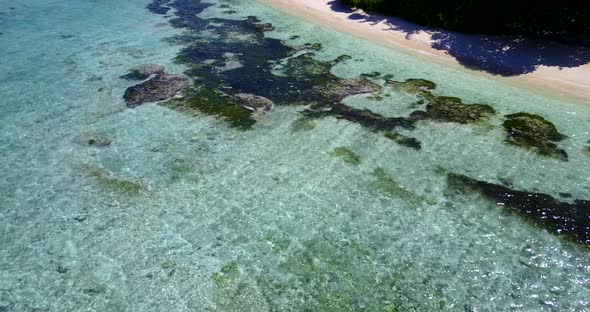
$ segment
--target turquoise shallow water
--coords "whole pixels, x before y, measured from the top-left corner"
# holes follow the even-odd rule
[[[144,9],[150,1],[0,1],[0,173],[0,311],[571,311],[590,310],[590,258],[587,247],[565,239],[472,192],[457,193],[447,185],[446,170],[499,185],[502,180],[513,189],[548,194],[564,202],[590,198],[589,107],[552,99],[490,80],[462,70],[448,68],[304,22],[250,1],[216,1],[193,19],[209,24],[199,31],[169,26],[175,10],[161,16]],[[170,73],[182,73],[192,65],[173,60],[189,43],[177,36],[188,35],[212,55],[233,52],[245,60],[249,51],[216,51],[239,42],[263,43],[258,32],[226,27],[232,21],[241,21],[252,15],[276,28],[263,36],[285,40],[291,45],[322,43],[314,58],[326,62],[346,53],[351,58],[330,68],[337,77],[350,78],[375,71],[393,75],[393,79],[424,78],[438,83],[434,94],[458,96],[466,103],[489,103],[498,113],[486,122],[473,125],[422,121],[412,130],[399,130],[422,141],[422,149],[418,151],[400,145],[356,123],[330,118],[314,119],[309,127],[294,131],[305,105],[276,105],[251,131],[239,131],[218,118],[200,113],[192,115],[152,103],[133,109],[126,108],[122,95],[132,83],[118,77],[137,64],[162,63]],[[504,143],[503,115],[522,111],[537,114],[551,121],[568,138],[557,144],[570,155],[567,163]],[[414,96],[385,87],[382,100],[359,94],[345,99],[343,103],[387,116],[407,116],[416,109]],[[95,133],[113,140],[107,148],[77,144],[78,136]],[[333,150],[344,146],[359,158],[338,157]],[[177,1],[180,12],[196,12],[190,1]],[[277,76],[281,74],[281,60],[262,59],[262,63],[274,62]],[[253,81],[254,77],[243,76],[236,81]]]

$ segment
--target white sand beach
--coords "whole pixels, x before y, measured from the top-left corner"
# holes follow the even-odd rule
[[[395,23],[408,23],[397,19],[373,14],[367,15],[363,12],[338,9],[338,5],[332,0],[257,0],[263,3],[303,19],[383,45],[417,54],[446,65],[464,68],[468,71],[487,76],[523,88],[542,93],[547,96],[575,101],[590,104],[590,64],[573,67],[563,67],[539,65],[533,72],[512,76],[506,76],[494,75],[483,71],[467,69],[445,50],[432,48],[431,33],[422,30],[410,33],[395,29]],[[369,18],[358,18],[365,16]]]

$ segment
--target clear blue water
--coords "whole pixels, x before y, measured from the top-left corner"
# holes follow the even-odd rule
[[[150,13],[146,0],[112,1],[0,0],[0,311],[304,311],[590,311],[590,259],[588,249],[523,218],[473,192],[455,193],[447,184],[444,170],[496,184],[510,180],[512,189],[543,193],[572,204],[574,199],[590,199],[589,133],[590,107],[557,100],[506,85],[463,70],[447,68],[413,55],[378,46],[292,17],[250,1],[217,1],[198,16],[217,26],[252,15],[276,28],[263,36],[285,40],[291,45],[322,43],[314,58],[325,62],[345,53],[352,58],[330,68],[337,77],[348,78],[375,71],[394,75],[394,79],[423,78],[438,83],[434,94],[458,96],[466,103],[486,103],[498,112],[485,123],[469,125],[423,121],[414,130],[401,132],[423,142],[419,151],[404,147],[356,123],[330,118],[313,120],[310,127],[296,132],[294,126],[306,106],[277,105],[249,131],[239,131],[220,118],[200,113],[190,115],[152,102],[130,110],[121,96],[134,83],[118,78],[136,64],[159,63],[172,73],[182,74],[189,66],[173,60],[188,43],[170,39],[188,33],[205,44],[216,44],[216,32],[172,28],[168,22],[174,11],[167,16]],[[570,155],[567,163],[504,143],[503,115],[522,111],[537,114],[551,121],[568,138],[557,144]],[[406,116],[413,111],[414,96],[385,87],[380,100],[363,95],[346,98],[343,103],[387,116]],[[77,143],[82,135],[101,135],[113,141],[108,147],[94,147]],[[350,163],[333,152],[342,146],[359,156],[359,164]],[[263,40],[237,31],[227,36],[229,43]],[[230,5],[237,13],[231,14],[219,3]]]

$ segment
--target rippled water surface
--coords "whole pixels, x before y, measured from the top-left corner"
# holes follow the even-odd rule
[[[468,71],[443,67],[420,57],[378,46],[292,17],[252,1],[191,0],[161,1],[133,0],[126,1],[0,0],[0,311],[585,311],[590,310],[590,165],[590,107],[548,98],[493,81]],[[162,64],[169,73],[186,75],[192,82],[182,99],[127,108],[122,94],[135,82],[119,78],[136,65],[148,63]],[[505,116],[520,112],[542,116],[566,137],[553,146],[567,154],[567,160],[508,143]],[[430,115],[429,104],[441,96],[459,97],[464,104],[484,104],[494,109],[474,122]],[[231,100],[221,111],[203,89],[226,100],[241,92],[266,97],[275,103],[270,111],[253,116]],[[366,83],[378,91],[340,98],[332,93],[343,83]],[[408,91],[394,82],[423,78],[436,83],[436,89]],[[216,110],[206,110],[201,103],[211,100]],[[111,142],[97,147],[97,138]]]

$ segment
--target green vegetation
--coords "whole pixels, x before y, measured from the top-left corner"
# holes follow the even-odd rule
[[[251,111],[236,103],[228,96],[216,90],[203,86],[199,87],[191,88],[184,92],[184,98],[172,100],[161,104],[185,111],[199,111],[203,113],[215,116],[220,116],[232,126],[241,130],[250,130],[256,121],[251,116]]]
[[[170,163],[171,177],[173,181],[175,181],[180,179],[186,176],[192,172],[193,171],[191,165],[186,161],[182,159],[175,159]]]
[[[212,296],[213,305],[208,307],[207,311],[221,311],[225,312],[230,311],[249,311],[253,312],[258,311],[269,311],[257,287],[254,282],[243,276],[237,262],[233,261],[228,263],[217,272],[212,275],[213,289],[213,298]]]
[[[289,247],[291,244],[291,240],[281,235],[267,235],[265,238],[268,243],[271,244],[273,251],[277,252],[278,253],[287,251]]]
[[[495,110],[491,106],[482,104],[464,104],[460,98],[445,96],[436,96],[431,93],[437,86],[434,82],[423,79],[408,79],[402,82],[398,81],[387,81],[398,91],[404,92],[418,96],[420,99],[416,104],[417,107],[427,102],[426,111],[416,111],[412,113],[411,117],[417,120],[424,119],[445,122],[452,122],[464,124],[477,122],[483,120],[489,115],[495,114]]]
[[[390,267],[379,265],[377,251],[358,241],[342,241],[313,239],[296,244],[298,248],[289,253],[278,252],[283,260],[279,266],[279,270],[286,274],[272,275],[259,268],[250,272],[241,267],[234,261],[228,263],[212,276],[213,286],[213,305],[207,310],[214,311],[337,311],[342,312],[365,311],[369,312],[386,311],[430,311],[449,310],[443,291],[422,280],[412,266],[404,263]]]
[[[138,195],[143,189],[142,185],[136,182],[131,181],[116,177],[112,176],[108,173],[102,169],[92,169],[89,174],[92,177],[96,180],[101,188],[108,191],[113,191],[128,195]]]
[[[337,147],[331,152],[329,153],[332,155],[340,158],[345,162],[354,165],[358,165],[362,162],[360,156],[351,150],[345,147]]]
[[[413,22],[427,26],[444,28],[457,31],[472,33],[505,34],[522,34],[549,37],[559,39],[564,35],[590,35],[590,7],[584,2],[576,2],[561,0],[540,3],[528,1],[481,1],[461,0],[443,1],[423,0],[405,1],[383,0],[341,0],[346,4],[369,11],[376,11],[400,17]]]
[[[434,98],[430,91],[436,89],[436,84],[431,81],[423,79],[408,79],[404,82],[392,81],[388,81],[396,90],[418,95],[427,99]]]
[[[426,198],[402,187],[394,180],[388,175],[382,167],[378,167],[372,172],[375,179],[372,184],[374,188],[382,193],[395,198],[400,198],[405,201],[415,206],[418,206],[422,204],[426,201]]]
[[[383,132],[384,137],[394,141],[400,145],[416,149],[416,150],[420,150],[421,148],[421,142],[415,138],[403,135],[396,131],[390,131],[388,130]]]
[[[476,122],[483,120],[486,116],[495,114],[495,110],[491,106],[482,104],[464,104],[460,98],[443,96],[437,96],[427,105],[426,114],[429,119],[447,122],[452,122],[464,124]]]
[[[150,75],[146,73],[139,70],[133,69],[135,70],[132,70],[127,74],[120,77],[120,78],[128,80],[144,80],[150,77]]]
[[[292,132],[308,131],[314,129],[316,126],[314,122],[309,118],[305,117],[301,117],[297,119],[291,124],[291,128]]]
[[[550,122],[540,116],[521,112],[522,113],[511,114],[506,116],[507,120],[503,122],[503,126],[507,132],[507,141],[511,144],[522,147],[532,149],[541,155],[548,156],[567,161],[568,157],[567,153],[563,150],[558,148],[554,142],[562,141],[566,136],[558,132],[557,128]]]

